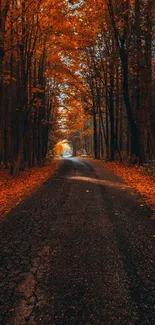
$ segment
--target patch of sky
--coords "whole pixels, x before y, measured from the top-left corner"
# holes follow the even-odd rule
[[[69,0],[71,1],[67,0],[68,4],[68,8],[71,9],[76,9],[80,7],[84,4],[84,0],[75,1],[73,0],[74,1]]]
[[[60,59],[67,67],[71,67],[73,65],[72,62],[72,61],[69,56],[65,55],[61,53]]]
[[[69,16],[79,16],[79,8],[80,10],[83,4],[84,4],[85,0],[73,1],[75,0],[71,1],[67,0],[68,10],[68,11]]]

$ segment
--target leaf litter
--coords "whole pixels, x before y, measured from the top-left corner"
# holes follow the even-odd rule
[[[0,197],[0,219],[2,218],[24,199],[27,197],[34,191],[38,188],[51,176],[55,173],[60,163],[61,162],[57,159],[53,160],[49,159],[47,159],[43,166],[37,166],[30,168],[32,169],[27,169],[21,172],[18,178],[14,178],[10,176],[8,170],[0,170],[0,190],[1,188]]]
[[[125,163],[115,162],[111,162],[97,161],[95,160],[100,166],[105,168],[113,172],[120,177],[132,188],[142,196],[142,203],[140,203],[141,208],[142,207],[146,204],[150,205],[151,206],[153,211],[155,211],[155,176],[150,174],[146,171],[145,167],[136,165],[132,166],[129,166]],[[134,195],[134,193],[131,194]]]

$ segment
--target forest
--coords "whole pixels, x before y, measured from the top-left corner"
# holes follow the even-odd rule
[[[154,0],[41,0],[0,0],[0,167],[9,169],[11,175],[17,176],[20,170],[31,167],[42,162],[45,157],[58,141],[66,139],[72,143],[74,155],[81,149],[98,159],[115,160],[119,159],[121,161],[127,159],[132,163],[144,164],[153,161],[155,157],[155,4]]]

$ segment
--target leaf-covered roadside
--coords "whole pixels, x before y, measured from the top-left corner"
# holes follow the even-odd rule
[[[61,161],[57,160],[50,160],[48,159],[44,165],[31,168],[32,169],[25,170],[21,172],[18,178],[12,178],[7,170],[0,170],[0,219],[2,218],[21,201],[27,197],[52,175],[54,174],[54,173],[57,169]]]
[[[145,167],[139,166],[128,166],[128,165],[124,163],[124,164],[117,162],[107,162],[99,161],[95,160],[100,166],[112,171],[124,180],[129,186],[137,191],[141,196],[143,200],[146,204],[151,205],[152,208],[155,209],[155,176],[151,175],[146,171]]]

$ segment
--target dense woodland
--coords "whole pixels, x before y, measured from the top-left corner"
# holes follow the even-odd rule
[[[143,164],[155,159],[155,4],[154,0],[72,0],[0,0],[0,162],[1,166],[9,169],[11,174],[15,176],[19,174],[20,169],[30,167],[41,162],[46,156],[48,150],[59,140],[67,139],[73,143],[74,155],[81,147],[98,159],[105,158],[109,160],[120,159],[128,159],[132,162]]]

